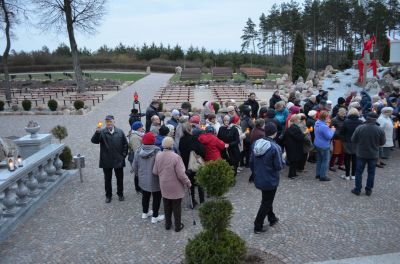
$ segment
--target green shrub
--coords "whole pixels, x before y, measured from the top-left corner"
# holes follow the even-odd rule
[[[51,131],[54,137],[58,139],[59,139],[60,142],[68,136],[67,128],[63,126],[58,125],[51,130]]]
[[[73,158],[71,150],[68,146],[65,146],[65,147],[59,157],[60,159],[63,163],[63,169],[67,169],[71,167]]]
[[[32,107],[32,102],[29,100],[26,99],[22,101],[22,106],[25,111],[30,111]]]
[[[84,101],[80,100],[76,100],[74,103],[74,108],[77,110],[84,108]]]
[[[199,184],[204,188],[209,195],[219,197],[229,190],[229,188],[234,185],[235,179],[233,168],[223,159],[218,159],[220,160],[206,162],[205,165],[201,166],[198,171],[196,175],[196,179]]]
[[[4,111],[4,105],[5,105],[4,101],[1,101],[0,99],[0,111]]]
[[[216,197],[214,200],[208,201],[199,208],[199,214],[202,225],[205,230],[194,237],[194,239],[189,241],[185,249],[186,262],[190,264],[195,263],[242,263],[246,253],[246,246],[244,241],[237,235],[228,229],[230,220],[232,216],[233,208],[231,202],[221,196],[228,191],[230,187],[234,185],[235,179],[234,173],[232,167],[224,160],[219,160],[206,162],[204,165],[200,166],[196,176],[197,183],[206,190],[209,195]]]
[[[47,106],[48,104],[48,106],[51,111],[56,111],[58,107],[58,102],[56,100],[52,99],[50,101],[49,99]]]
[[[222,232],[229,227],[229,222],[232,216],[233,208],[231,202],[225,199],[217,199],[219,200],[214,200],[204,203],[199,209],[199,214],[203,228],[212,232],[213,233],[218,234]],[[214,212],[218,212],[217,214]]]
[[[190,238],[185,250],[186,263],[191,264],[204,263],[202,264],[227,263],[232,264],[239,263],[243,263],[246,252],[246,246],[244,241],[236,234],[229,230],[226,230],[218,236],[218,240],[216,240],[214,234],[210,232],[204,231],[198,234],[191,240]]]

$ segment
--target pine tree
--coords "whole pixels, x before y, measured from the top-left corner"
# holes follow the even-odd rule
[[[390,59],[390,47],[389,40],[386,40],[384,44],[384,46],[382,56],[382,61],[385,63],[383,64],[388,64]]]
[[[305,42],[301,33],[300,32],[296,32],[294,48],[292,63],[292,79],[294,83],[300,76],[304,78],[305,80],[306,76],[306,68],[305,47]]]
[[[252,18],[248,18],[245,28],[243,30],[243,35],[241,36],[242,42],[242,52],[247,50],[250,46],[251,44],[252,48],[252,55],[255,54],[255,41],[257,40],[258,34],[257,30],[256,29],[256,24],[250,19]],[[253,56],[251,56],[251,65],[252,63]]]

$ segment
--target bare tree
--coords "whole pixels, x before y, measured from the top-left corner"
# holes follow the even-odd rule
[[[95,33],[95,29],[99,24],[105,12],[105,6],[106,0],[34,0],[32,1],[36,6],[40,17],[39,26],[45,31],[51,28],[58,32],[65,32],[65,27],[68,34],[70,45],[78,93],[82,93],[86,92],[86,89],[82,74],[79,57],[77,43],[75,37],[75,30],[80,31],[84,33],[91,34]]]
[[[19,0],[0,0],[0,19],[2,23],[1,27],[5,35],[6,43],[2,58],[2,62],[5,82],[5,93],[7,101],[11,100],[11,86],[9,73],[8,66],[8,60],[9,54],[11,47],[11,30],[14,26],[20,22],[19,17],[22,16],[26,17],[27,10],[20,4]]]

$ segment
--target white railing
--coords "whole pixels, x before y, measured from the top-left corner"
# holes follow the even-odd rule
[[[64,172],[62,169],[63,164],[59,157],[64,148],[64,144],[52,144],[40,150],[23,161],[23,166],[9,172],[8,168],[0,168],[0,229],[1,233],[10,223],[20,216],[32,206],[38,198],[43,194],[61,178]]]

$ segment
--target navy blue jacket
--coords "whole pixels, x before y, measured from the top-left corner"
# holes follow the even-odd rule
[[[277,188],[279,184],[280,172],[284,168],[284,163],[282,157],[282,152],[280,146],[271,139],[273,138],[265,137],[264,138],[257,140],[253,145],[251,150],[250,165],[254,174],[254,181],[256,188],[267,191],[268,190],[273,190]]]

